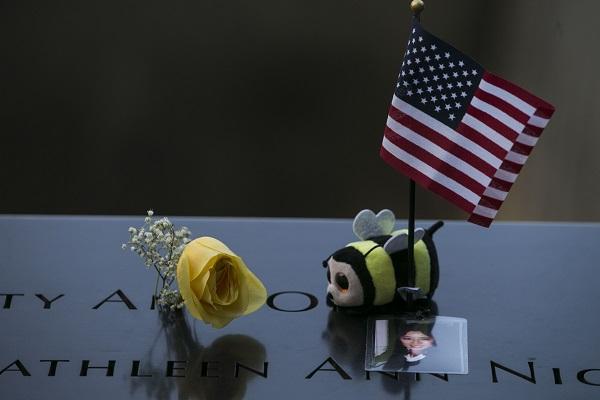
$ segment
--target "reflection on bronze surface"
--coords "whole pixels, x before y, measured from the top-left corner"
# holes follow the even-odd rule
[[[144,390],[147,398],[164,399],[175,397],[181,399],[196,399],[200,400],[215,399],[231,400],[244,398],[248,381],[258,375],[240,368],[237,378],[235,372],[236,362],[260,372],[263,372],[263,364],[266,360],[266,350],[262,343],[253,338],[243,335],[227,335],[219,337],[208,346],[202,345],[195,331],[189,325],[184,315],[180,313],[174,317],[165,316],[161,312],[162,326],[144,359],[141,374],[153,376],[151,377],[130,377],[130,393],[133,394],[139,390]],[[185,375],[185,377],[166,377],[167,364],[168,360],[186,361],[176,365],[186,370],[175,370],[173,375]],[[155,350],[163,348],[157,342],[164,337],[166,341],[166,354],[155,354]]]
[[[345,369],[350,368],[352,377],[359,377],[366,376],[365,365],[365,358],[367,323],[368,316],[364,315],[354,315],[348,314],[338,311],[332,310],[329,314],[327,328],[322,332],[322,337],[329,347],[330,355]],[[386,375],[381,377],[381,383],[386,391],[393,394],[399,394],[404,393],[404,399],[410,399],[410,393],[411,385],[415,383],[415,375],[412,373],[385,373],[371,372],[371,379],[378,375]]]

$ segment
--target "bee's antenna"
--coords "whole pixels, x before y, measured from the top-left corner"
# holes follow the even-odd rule
[[[428,228],[427,227],[427,232],[430,236],[434,236],[432,235],[445,224],[444,223],[443,221],[438,221]]]

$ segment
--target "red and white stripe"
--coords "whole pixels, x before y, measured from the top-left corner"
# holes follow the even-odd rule
[[[509,82],[485,72],[464,116],[455,130],[451,128],[394,95],[390,109],[381,150],[382,159],[423,186],[435,192],[471,214],[469,221],[486,227],[490,225],[522,167],[554,111],[553,106]]]

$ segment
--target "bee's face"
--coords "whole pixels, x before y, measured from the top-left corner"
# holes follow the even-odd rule
[[[330,257],[327,261],[327,277],[329,283],[327,289],[328,295],[337,306],[350,307],[361,306],[364,302],[364,294],[362,285],[358,277],[350,264],[343,262],[337,261]]]

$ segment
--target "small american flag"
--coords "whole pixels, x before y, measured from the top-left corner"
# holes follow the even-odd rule
[[[486,71],[470,58],[426,31],[415,20],[412,30],[386,124],[385,133],[380,154],[386,162],[424,187],[440,195],[470,214],[469,221],[486,227],[490,225],[554,111],[553,106],[519,87]]]

